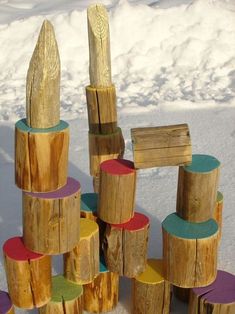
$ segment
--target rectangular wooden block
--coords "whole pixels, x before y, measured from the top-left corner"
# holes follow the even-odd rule
[[[187,124],[178,124],[180,125],[175,125],[155,127],[135,128],[131,129],[131,135],[133,148],[134,160],[135,168],[146,168],[166,166],[177,166],[190,164],[192,160],[192,152],[190,135],[189,128]]]

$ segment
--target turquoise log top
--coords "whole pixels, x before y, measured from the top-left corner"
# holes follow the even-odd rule
[[[97,193],[85,193],[81,195],[81,210],[89,212],[95,212],[97,211],[98,195]]]
[[[21,131],[33,133],[43,133],[56,132],[61,131],[69,127],[69,124],[66,122],[62,120],[59,121],[61,122],[57,125],[53,127],[49,128],[33,128],[28,126],[26,120],[27,119],[22,119],[18,121],[17,121],[15,125],[15,127],[21,130]]]
[[[100,258],[100,267],[99,271],[100,273],[104,273],[109,271],[106,265],[105,260],[103,255],[101,255]]]
[[[190,165],[186,166],[184,166],[184,170],[188,172],[203,173],[207,173],[212,171],[220,166],[220,164],[219,160],[214,157],[209,155],[197,154],[193,154],[192,157],[192,162]]]
[[[218,225],[214,219],[210,219],[207,221],[198,223],[190,222],[187,221],[181,218],[176,214],[178,213],[173,213],[169,215],[168,215],[164,221],[162,223],[162,228],[168,233],[175,236],[180,238],[191,239],[201,239],[209,237],[215,234],[218,230]]]

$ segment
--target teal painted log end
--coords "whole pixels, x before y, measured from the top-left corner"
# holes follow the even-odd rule
[[[101,255],[100,258],[100,267],[99,272],[102,273],[109,272],[109,270],[108,269],[103,255]]]
[[[185,171],[189,172],[202,173],[207,173],[212,171],[220,166],[220,161],[214,157],[209,155],[197,154],[193,154],[192,157],[192,162],[190,165],[184,166]]]
[[[81,195],[81,210],[94,213],[97,212],[98,196],[98,194],[96,193],[85,193]]]
[[[18,121],[17,121],[15,125],[15,127],[19,129],[24,132],[35,133],[45,133],[56,132],[61,131],[69,127],[69,124],[66,122],[62,120],[59,121],[61,122],[57,125],[53,127],[49,128],[32,128],[27,125],[26,119],[22,119]]]

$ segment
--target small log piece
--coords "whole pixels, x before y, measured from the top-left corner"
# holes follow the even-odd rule
[[[180,124],[178,125],[165,126],[157,127],[153,127],[137,128],[131,129],[131,135],[133,147],[133,151],[135,168],[139,169],[155,167],[169,166],[173,166],[186,165],[191,163],[192,157],[191,141],[190,136],[189,129],[187,124]]]
[[[110,271],[119,273],[119,275],[124,276],[131,278],[135,277],[140,274],[146,269],[147,257],[148,238],[149,226],[149,219],[145,215],[136,212],[131,220],[126,223],[120,224],[119,225],[115,224],[107,225],[105,234],[104,251],[105,258],[108,268]]]
[[[227,272],[218,270],[216,279],[211,285],[201,288],[195,288],[191,290],[189,306],[189,314],[235,314],[235,276]]]
[[[69,140],[69,127],[66,122],[62,121],[55,127],[47,129],[34,129],[27,126],[25,118],[17,122],[15,126],[15,180],[16,184],[20,189],[31,192],[50,192],[58,189],[62,187],[66,184],[67,180],[68,156]]]
[[[14,305],[20,308],[29,309],[36,307],[40,307],[46,304],[51,299],[51,257],[35,253],[27,249],[24,245],[21,237],[15,237],[6,241],[3,246],[3,250],[5,262],[5,266],[8,288],[11,299]]]
[[[52,277],[52,295],[51,299],[48,304],[43,307],[39,309],[39,314],[83,314],[83,303],[82,299],[83,291],[83,287],[80,285],[72,283],[67,280],[61,275],[56,276]]]
[[[134,169],[134,165],[132,161],[121,159],[114,159],[103,162],[100,167],[100,187],[98,209],[98,215],[100,219],[108,223],[115,224],[119,224],[124,223],[128,221],[133,217],[133,213],[135,204],[136,180],[136,170]]]
[[[146,270],[141,274],[133,279],[132,286],[132,314],[170,314],[170,301],[171,297],[170,288],[170,283],[164,279],[163,274],[163,264],[162,260],[148,259],[147,264]]]
[[[97,214],[98,198],[98,194],[96,193],[85,193],[81,195],[81,216],[82,218],[86,218],[92,220],[97,221]]]
[[[193,222],[201,222],[206,221],[212,218],[216,204],[220,165],[220,162],[215,158],[211,156],[207,155],[202,155],[198,154],[193,156],[191,165],[182,167],[179,168],[178,180],[177,203],[176,210],[179,216],[186,220]]]
[[[78,284],[86,284],[92,282],[94,278],[98,276],[99,272],[99,228],[97,223],[91,220],[84,218],[80,218],[80,240],[77,246],[70,252],[64,254],[64,274],[67,279]]]
[[[86,87],[86,94],[88,114],[89,131],[94,134],[106,134],[115,133],[117,128],[117,118],[116,99],[116,95],[115,86],[111,84],[111,86],[103,88],[96,88],[89,86]]]
[[[219,242],[220,242],[222,234],[222,224],[223,208],[223,195],[222,193],[218,191],[217,193],[217,197],[216,204],[213,215],[213,218],[217,221],[219,228]]]
[[[100,173],[100,164],[104,161],[117,158],[122,158],[124,151],[125,146],[123,137],[121,129],[117,128],[116,132],[109,134],[103,135],[105,134],[94,134],[89,131],[89,145],[90,167],[90,174],[94,177],[99,177]]]
[[[189,288],[182,288],[175,286],[173,286],[173,292],[175,297],[181,301],[185,303],[188,303],[189,302],[189,298],[191,289]]]
[[[11,300],[9,295],[8,293],[4,291],[0,291],[0,313],[3,314],[15,314],[14,307]]]
[[[183,288],[201,287],[210,284],[215,280],[217,269],[218,232],[218,226],[215,220],[211,219],[202,223],[194,223],[188,222],[179,217],[176,213],[172,213],[162,222],[163,242],[163,251],[164,273],[164,277],[174,285]]]
[[[89,51],[89,68],[90,82],[91,86],[96,87],[106,87],[112,85],[111,76],[111,61],[110,46],[109,23],[107,11],[104,5],[100,4],[93,4],[88,7],[87,14],[88,29]]]
[[[60,120],[60,60],[58,48],[53,27],[51,23],[47,20],[45,20],[41,28],[37,43],[28,69],[26,85],[26,104],[27,126],[34,128],[50,128],[59,124]]]
[[[23,192],[23,237],[25,246],[29,249],[35,252],[49,255],[60,254],[71,251],[79,242],[80,212],[80,198],[81,192],[80,183],[75,179],[68,177],[67,184],[63,187],[55,192],[41,193],[35,193]]]
[[[119,276],[117,273],[111,272],[108,270],[103,257],[100,257],[100,272],[98,276],[94,280],[92,283],[83,286],[84,292],[84,310],[92,313],[96,313],[107,312],[112,311],[116,306],[118,302],[119,288]]]

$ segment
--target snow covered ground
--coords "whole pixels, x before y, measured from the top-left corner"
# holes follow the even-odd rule
[[[126,145],[126,158],[132,159],[130,128],[140,126],[152,126],[182,123],[188,123],[190,128],[194,153],[212,154],[222,162],[220,188],[225,198],[224,208],[223,235],[219,256],[219,268],[235,273],[235,252],[234,248],[235,232],[235,123],[235,0],[222,0],[164,0],[160,1],[142,0],[100,0],[109,10],[112,60],[112,75],[117,91],[119,124],[123,129]],[[69,121],[71,134],[70,153],[70,174],[81,181],[83,193],[92,190],[92,181],[89,175],[87,136],[88,127],[84,87],[89,84],[88,67],[88,46],[86,16],[86,5],[96,1],[76,0],[0,0],[0,171],[0,245],[10,237],[21,234],[21,191],[14,186],[14,123],[25,115],[25,80],[28,66],[37,38],[42,21],[46,18],[52,22],[55,28],[61,59],[62,72],[61,91],[61,118]],[[177,169],[173,167],[143,170],[138,173],[137,203],[136,209],[145,213],[151,218],[151,232],[149,250],[149,257],[161,257],[161,221],[170,213],[175,211],[177,175]],[[121,285],[121,295],[119,305],[113,313],[130,313],[130,282],[123,278]],[[186,307],[175,301],[172,308],[172,313],[182,314],[187,312]],[[1,255],[0,262],[0,289],[7,289]],[[54,262],[54,272],[60,272],[62,268],[61,257],[55,257]],[[16,313],[28,313],[18,309]]]

